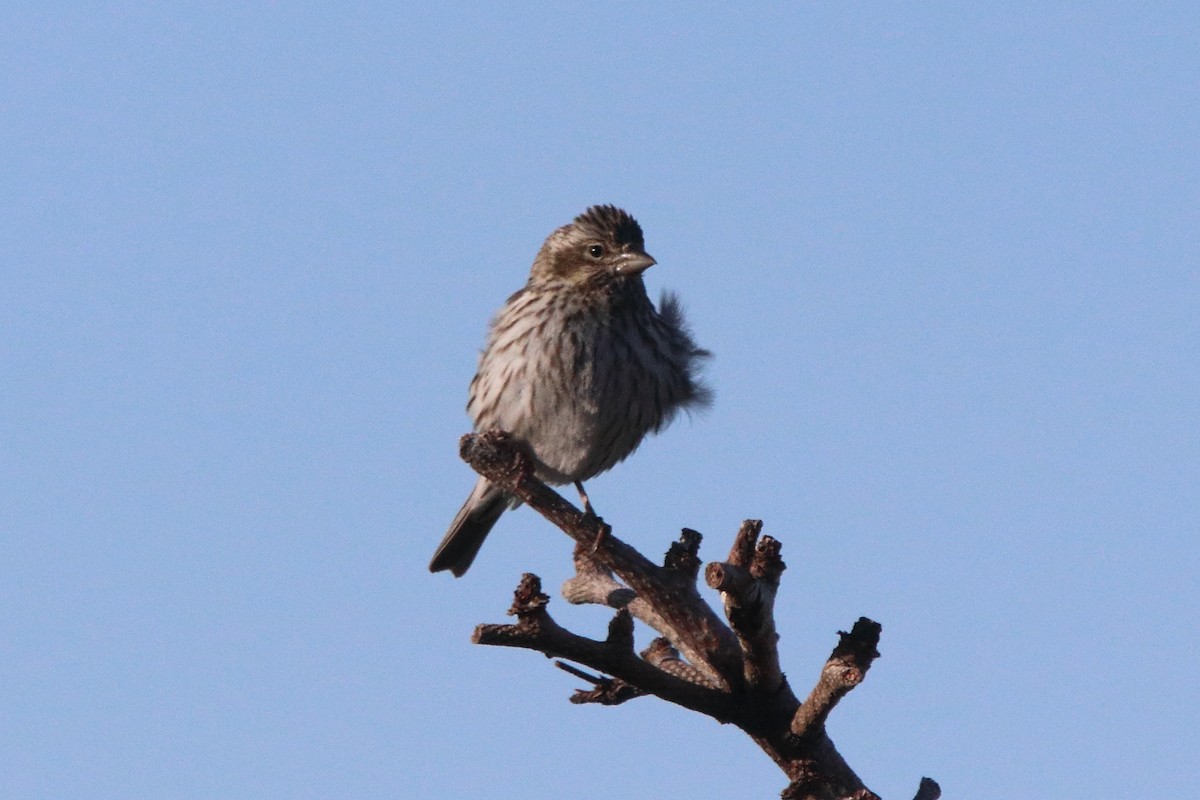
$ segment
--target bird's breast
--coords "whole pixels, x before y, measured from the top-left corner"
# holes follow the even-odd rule
[[[604,471],[631,454],[647,432],[657,429],[664,420],[672,368],[659,334],[653,329],[652,320],[620,309],[573,307],[525,300],[498,317],[472,388],[469,410],[478,429],[503,428],[527,443],[539,459],[539,477],[556,484],[584,480]]]

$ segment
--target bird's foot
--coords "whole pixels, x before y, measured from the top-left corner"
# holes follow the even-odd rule
[[[584,507],[584,512],[586,517],[597,524],[598,528],[598,532],[594,540],[590,549],[590,553],[594,554],[610,533],[611,529],[595,511],[581,482],[575,480],[575,486],[579,494]]]
[[[581,482],[576,480],[574,484],[580,496],[584,509],[585,514],[590,518],[599,519],[592,506],[589,498]]]

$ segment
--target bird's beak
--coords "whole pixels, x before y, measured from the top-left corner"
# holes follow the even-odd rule
[[[620,263],[617,267],[618,274],[625,275],[639,275],[651,266],[656,264],[655,259],[643,252],[631,252],[623,255]]]

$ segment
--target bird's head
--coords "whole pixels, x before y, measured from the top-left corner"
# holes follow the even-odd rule
[[[534,262],[531,274],[531,282],[562,283],[583,286],[616,283],[640,276],[643,271],[657,262],[645,252],[642,230],[636,220],[625,211],[610,205],[598,205],[590,208],[569,224],[559,228],[549,235]]]

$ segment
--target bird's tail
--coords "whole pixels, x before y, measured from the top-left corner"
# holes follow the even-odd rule
[[[503,491],[481,477],[466,501],[452,522],[447,533],[437,548],[429,566],[431,572],[449,570],[457,577],[461,577],[469,568],[488,534],[509,503],[509,498]]]

